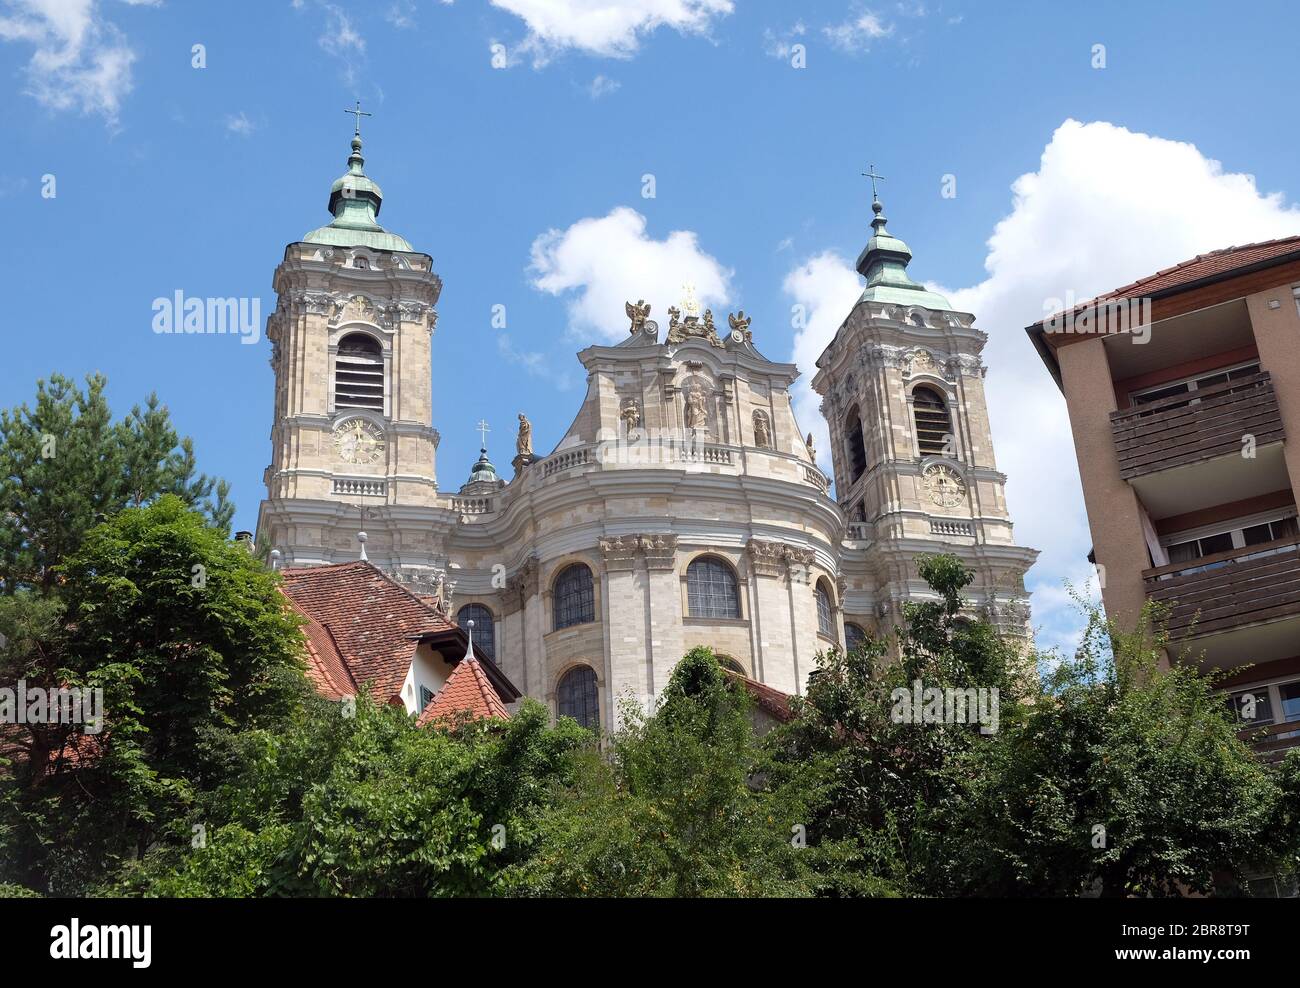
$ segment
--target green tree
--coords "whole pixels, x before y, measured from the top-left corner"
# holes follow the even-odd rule
[[[155,394],[150,396],[144,408],[134,407],[124,420],[114,423],[104,393],[106,381],[102,375],[87,376],[85,391],[69,379],[57,374],[38,382],[34,408],[26,404],[0,412],[0,519],[0,591],[11,596],[24,587],[50,592],[58,564],[76,550],[87,531],[125,507],[146,505],[165,493],[175,494],[190,506],[204,508],[216,527],[227,534],[235,507],[227,500],[229,485],[197,473],[191,440],[179,438]]]
[[[7,775],[0,779],[0,880],[66,893],[99,880],[122,861],[140,856],[156,839],[159,826],[184,811],[197,792],[220,783],[232,766],[238,732],[279,723],[298,701],[304,688],[299,627],[278,588],[278,578],[170,493],[144,508],[128,508],[86,533],[80,546],[56,570],[60,591],[52,599],[26,593],[0,601],[0,632],[9,640],[0,657],[3,679],[43,688],[59,686],[103,690],[103,726],[97,735],[68,723],[24,725],[9,735],[15,749]]]
[[[987,623],[964,618],[962,591],[973,577],[954,556],[920,558],[919,571],[938,599],[908,605],[894,654],[885,641],[869,640],[848,655],[836,649],[819,655],[804,698],[794,700],[796,718],[767,738],[773,752],[773,777],[783,785],[803,788],[810,803],[809,857],[820,875],[818,892],[834,896],[942,894],[959,880],[963,820],[977,768],[977,754],[990,742],[975,723],[934,724],[896,717],[898,691],[911,695],[918,680],[923,689],[998,690],[998,730],[1026,716],[1022,701],[1032,662],[1017,643],[1005,640]]]
[[[776,790],[763,783],[763,756],[752,732],[748,694],[728,681],[710,650],[697,647],[678,664],[654,714],[647,714],[632,702],[623,703],[623,726],[611,736],[606,758],[593,751],[580,761],[573,784],[565,788],[543,818],[541,843],[534,857],[514,871],[519,894],[581,896],[737,896],[807,894],[809,874],[796,828],[805,821],[803,803],[792,790]]]
[[[1211,893],[1248,868],[1296,868],[1296,816],[1300,809],[1300,754],[1292,753],[1280,771],[1268,769],[1238,736],[1238,728],[1211,678],[1200,674],[1188,654],[1162,670],[1160,659],[1168,642],[1159,613],[1149,606],[1136,632],[1121,631],[1093,608],[1081,649],[1051,673],[1028,721],[1001,735],[986,752],[972,809],[967,890],[1000,894],[1154,896]]]
[[[349,715],[343,705],[314,698],[301,706],[292,724],[276,731],[249,731],[240,740],[240,772],[197,802],[190,813],[174,822],[170,839],[157,845],[140,865],[128,868],[111,890],[169,896],[309,895],[318,896],[477,896],[503,893],[508,871],[530,857],[539,838],[540,816],[554,788],[570,779],[574,752],[590,739],[571,719],[552,729],[546,709],[530,700],[509,721],[471,722],[448,729],[419,728],[402,710],[378,706],[364,694]],[[204,847],[193,848],[195,827],[204,828]]]

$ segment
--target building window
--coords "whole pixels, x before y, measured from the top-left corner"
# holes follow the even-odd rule
[[[846,651],[853,652],[865,642],[867,638],[866,632],[861,626],[854,623],[845,623],[845,637]]]
[[[557,687],[557,715],[571,717],[585,728],[599,729],[599,712],[597,678],[594,670],[587,666],[580,666],[572,669],[563,676]]]
[[[856,481],[866,469],[866,452],[859,408],[855,405],[850,411],[845,422],[845,432],[847,448],[848,464],[851,482]]]
[[[354,266],[358,269],[366,270],[370,267],[368,258],[361,256],[357,256],[354,260]]]
[[[1153,414],[1199,403],[1194,392],[1259,374],[1261,369],[1258,361],[1223,369],[1207,374],[1162,385],[1130,394],[1130,401],[1134,408],[1181,395],[1190,395],[1186,402],[1173,402],[1147,414]]]
[[[495,659],[495,631],[493,613],[482,604],[467,604],[459,610],[457,616],[457,625],[471,634],[475,652],[491,659]],[[475,622],[471,632],[469,621]]]
[[[365,334],[354,333],[346,336],[339,343],[335,367],[335,407],[371,409],[382,412],[384,407],[384,365],[382,349],[377,341]]]
[[[724,669],[743,676],[746,675],[744,667],[734,658],[728,655],[719,653],[715,656],[720,666]]]
[[[1185,536],[1173,536],[1165,542],[1170,563],[1185,563],[1218,553],[1258,546],[1277,541],[1295,539],[1300,533],[1295,515],[1246,525],[1241,522],[1230,523],[1228,528],[1218,531],[1210,531],[1190,539]],[[1210,567],[1227,563],[1210,563]]]
[[[420,703],[418,708],[422,711],[427,708],[434,698],[435,694],[433,691],[422,685],[419,688]]]
[[[954,455],[951,447],[952,425],[947,402],[935,389],[925,386],[918,386],[913,393],[914,415],[919,455]]]
[[[564,569],[556,580],[553,588],[554,606],[554,630],[595,621],[592,571],[584,564],[573,564]]]
[[[1237,720],[1243,728],[1268,726],[1274,722],[1270,692],[1268,686],[1262,686],[1230,693],[1227,697],[1227,701]]]
[[[688,613],[689,617],[735,619],[741,618],[737,580],[734,572],[728,564],[718,557],[706,556],[695,559],[687,568],[688,600]]]
[[[832,639],[836,638],[830,595],[824,584],[819,582],[814,591],[816,602],[819,633]]]

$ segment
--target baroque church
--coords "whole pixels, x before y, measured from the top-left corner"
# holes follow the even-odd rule
[[[882,205],[873,195],[872,234],[856,263],[865,288],[817,363],[812,381],[830,429],[834,492],[793,412],[791,389],[801,371],[763,356],[743,310],[719,320],[689,297],[666,310],[662,329],[644,300],[626,303],[627,335],[618,345],[593,344],[576,355],[586,371],[587,392],[564,436],[548,451],[533,448],[532,426],[521,413],[510,479],[501,477],[484,449],[463,485],[440,488],[436,467],[439,434],[432,422],[432,359],[441,281],[430,257],[379,224],[382,190],[366,173],[358,128],[346,170],[329,191],[330,222],[288,245],[273,278],[278,303],[267,321],[275,383],[272,453],[257,528],[292,587],[361,586],[372,575],[422,601],[460,635],[445,658],[426,640],[429,661],[412,664],[389,685],[416,714],[446,685],[467,630],[503,701],[527,694],[589,726],[613,727],[622,696],[651,706],[679,659],[697,644],[712,647],[726,666],[772,696],[802,693],[819,651],[892,633],[907,601],[931,597],[915,562],[923,553],[954,552],[976,573],[968,594],[972,611],[1015,637],[1030,635],[1024,576],[1037,551],[1016,545],[992,446],[980,354],[986,338],[972,317],[910,278],[908,246],[888,231]],[[317,638],[342,654],[352,629],[321,627]],[[367,619],[382,624],[388,607],[370,606]]]

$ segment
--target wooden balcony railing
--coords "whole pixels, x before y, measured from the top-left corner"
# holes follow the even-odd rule
[[[1300,745],[1300,721],[1291,721],[1260,728],[1247,728],[1240,731],[1239,736],[1250,743],[1256,752],[1266,761],[1277,761],[1284,757],[1287,751]]]
[[[1111,413],[1111,422],[1122,478],[1129,479],[1176,467],[1241,452],[1245,435],[1253,436],[1256,447],[1283,440],[1285,436],[1274,388],[1267,371],[1251,376]]]
[[[1244,548],[1231,550],[1148,570],[1143,573],[1147,597],[1170,605],[1169,630],[1172,638],[1186,637],[1189,633],[1199,637],[1245,625],[1291,617],[1300,615],[1300,539],[1289,538]]]

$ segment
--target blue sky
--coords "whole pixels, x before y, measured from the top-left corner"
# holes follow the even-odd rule
[[[1045,550],[1030,579],[1042,644],[1069,644],[1078,622],[1061,593],[1062,581],[1086,579],[1087,532],[1064,408],[1022,332],[1052,297],[1092,295],[1209,249],[1300,232],[1296,182],[1296,14],[1285,4],[776,3],[750,0],[388,0],[366,3],[277,0],[0,0],[0,70],[7,146],[0,165],[0,205],[10,234],[0,405],[28,400],[38,376],[105,372],[119,413],[155,389],[197,447],[202,468],[232,481],[239,527],[253,527],[269,450],[272,385],[266,341],[250,347],[231,337],[154,335],[151,301],[172,295],[260,297],[263,319],[275,307],[270,279],[286,245],[325,221],[328,186],[345,168],[354,98],[376,115],[363,123],[368,172],[386,192],[381,222],[433,256],[444,285],[435,344],[434,389],[442,488],[462,484],[477,453],[476,421],[488,419],[493,457],[506,464],[515,412],[530,414],[539,450],[558,441],[582,398],[581,345],[625,333],[622,298],[646,297],[660,316],[688,277],[718,312],[742,306],[752,317],[756,344],[773,360],[797,359],[805,374],[853,300],[852,260],[866,240],[870,187],[858,174],[874,161],[892,230],[913,248],[912,274],[948,290],[990,336],[987,379],[999,465],[1006,471],[1019,541]],[[805,429],[819,429],[813,397],[797,399]],[[792,304],[811,313],[802,332],[791,326]],[[492,306],[506,305],[507,327],[492,328]],[[192,67],[194,44],[205,46],[206,68]],[[956,198],[941,195],[944,175],[956,177]]]

